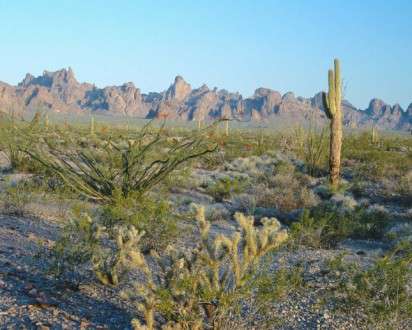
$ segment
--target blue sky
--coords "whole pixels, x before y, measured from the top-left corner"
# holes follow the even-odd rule
[[[215,86],[250,96],[257,87],[269,87],[283,92],[292,91],[298,95],[309,97],[327,86],[327,70],[335,56],[341,58],[346,98],[363,109],[372,97],[379,97],[392,104],[399,102],[404,108],[412,102],[412,1],[350,0],[271,1],[267,0],[152,1],[134,0],[101,1],[95,0],[48,1],[44,0],[0,0],[0,80],[15,84],[28,72],[38,75],[45,69],[52,70],[71,66],[78,80],[92,82],[99,86],[133,81],[143,92],[163,90],[169,86],[175,75],[180,74],[195,88],[205,83],[210,87]]]

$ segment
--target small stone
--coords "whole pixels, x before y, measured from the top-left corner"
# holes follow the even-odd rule
[[[82,320],[80,324],[80,329],[83,330],[88,329],[88,328],[90,325],[90,323],[86,321]]]
[[[28,283],[24,286],[24,290],[29,291],[34,288],[33,284],[32,283]]]
[[[43,292],[40,292],[36,298],[35,297],[36,302],[40,304],[41,305],[49,305],[49,302],[46,296]]]
[[[49,326],[39,323],[36,324],[37,330],[49,330],[50,328]]]
[[[37,294],[37,290],[34,288],[33,288],[29,290],[28,294],[31,296],[36,296]]]

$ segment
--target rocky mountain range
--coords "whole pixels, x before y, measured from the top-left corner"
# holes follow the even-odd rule
[[[44,71],[43,75],[35,77],[29,73],[16,87],[0,81],[0,111],[19,113],[30,111],[44,110],[62,113],[73,113],[78,114],[90,112],[146,118],[165,117],[169,119],[189,121],[196,120],[209,121],[224,117],[235,120],[255,122],[273,122],[280,121],[301,122],[309,119],[321,122],[327,119],[323,109],[321,92],[310,98],[296,97],[291,91],[283,95],[276,91],[266,88],[258,88],[251,97],[245,98],[238,93],[232,93],[222,89],[211,89],[205,85],[198,88],[193,88],[181,76],[177,76],[168,89],[162,92],[143,93],[130,82],[119,86],[111,86],[100,88],[88,83],[78,83],[71,68],[53,72]],[[342,102],[344,114],[344,124],[348,127],[370,127],[375,126],[382,129],[407,130],[412,130],[412,102],[405,111],[397,104],[392,106],[379,99],[372,99],[367,109],[358,109],[346,100]]]

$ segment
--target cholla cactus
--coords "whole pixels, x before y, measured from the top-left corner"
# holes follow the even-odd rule
[[[138,302],[135,307],[145,315],[146,327],[137,320],[133,320],[134,329],[153,329],[155,311],[168,321],[162,329],[191,329],[216,328],[216,321],[218,317],[240,293],[247,283],[248,278],[261,257],[271,250],[276,248],[286,240],[288,235],[275,218],[263,219],[263,228],[257,230],[254,226],[254,218],[237,213],[235,217],[241,229],[232,236],[219,235],[212,240],[210,232],[210,224],[205,218],[205,212],[203,207],[196,207],[196,219],[198,223],[200,238],[198,246],[189,253],[180,252],[170,248],[163,257],[153,256],[158,266],[155,271],[150,270],[146,261],[141,267],[146,277],[145,284],[136,285],[134,292],[129,291],[125,293],[129,298],[134,297]]]
[[[144,234],[144,232],[139,232],[134,226],[130,225],[131,226],[118,226],[114,228],[113,232],[116,245],[115,253],[96,253],[92,258],[92,262],[95,273],[97,277],[103,284],[108,285],[108,284],[115,285],[119,284],[119,277],[129,269],[132,268],[138,268],[144,265],[144,258],[137,248],[138,243]],[[94,232],[95,238],[100,239],[106,228],[99,226]]]

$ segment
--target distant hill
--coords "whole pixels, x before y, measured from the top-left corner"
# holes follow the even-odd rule
[[[13,111],[19,113],[44,109],[55,112],[80,114],[89,111],[114,115],[123,115],[146,118],[165,117],[176,120],[190,121],[195,120],[213,120],[223,117],[245,121],[262,122],[271,121],[280,121],[301,122],[309,119],[321,122],[326,120],[322,104],[321,92],[310,98],[296,97],[291,91],[283,95],[276,91],[266,88],[257,88],[252,97],[244,98],[238,93],[231,93],[223,89],[210,89],[205,85],[194,89],[179,75],[166,91],[144,94],[130,82],[119,86],[110,86],[103,88],[98,88],[94,85],[89,83],[79,83],[76,79],[73,72],[70,68],[53,72],[44,71],[43,75],[36,77],[29,74],[15,87],[0,81],[0,111],[7,112]],[[362,110],[355,107],[347,101],[343,101],[344,125],[348,127],[368,127],[375,125],[381,129],[412,130],[412,102],[405,111],[397,104],[392,106],[379,99],[372,99],[367,109]]]

